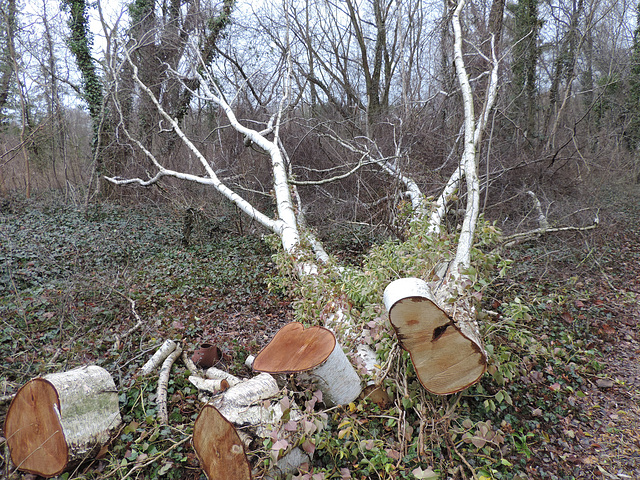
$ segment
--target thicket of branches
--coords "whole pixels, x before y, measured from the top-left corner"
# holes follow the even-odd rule
[[[12,0],[2,3],[0,49],[1,173],[0,192],[58,189],[82,203],[99,195],[130,195],[134,191],[105,189],[100,175],[127,177],[153,175],[148,158],[126,135],[136,138],[167,167],[202,175],[201,167],[132,79],[131,65],[123,60],[127,49],[140,77],[206,157],[220,177],[245,192],[249,200],[270,209],[270,166],[263,152],[229,127],[219,108],[204,100],[194,68],[196,51],[240,120],[261,131],[285,99],[280,136],[290,174],[296,181],[308,221],[318,226],[329,216],[338,220],[376,225],[392,236],[402,231],[403,186],[386,178],[372,160],[386,159],[413,177],[425,193],[436,195],[456,167],[463,147],[462,111],[452,54],[451,9],[447,2],[313,1],[265,2],[258,6],[236,2],[194,2],[175,0],[161,6],[152,1],[134,0],[115,9],[99,3],[96,9],[81,0],[49,2],[24,11]],[[569,202],[593,207],[595,186],[613,184],[620,178],[637,179],[640,171],[638,156],[638,45],[635,6],[608,0],[561,2],[493,0],[472,2],[462,13],[465,58],[480,109],[492,54],[500,63],[500,89],[479,154],[482,209],[490,218],[500,218],[507,229],[515,228],[534,206],[528,191],[534,192],[549,215],[570,213]],[[151,193],[165,196],[167,189],[176,189],[184,207],[213,202],[199,187],[169,180]],[[456,207],[448,220],[456,224]]]

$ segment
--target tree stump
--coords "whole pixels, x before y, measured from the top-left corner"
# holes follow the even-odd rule
[[[252,368],[256,371],[274,374],[283,374],[298,373],[301,379],[314,381],[323,394],[323,399],[329,406],[348,404],[357,398],[362,390],[359,377],[330,330],[316,326],[305,329],[301,323],[293,322],[281,328],[267,346],[263,348],[254,361]]]
[[[107,371],[97,366],[85,366],[66,372],[52,374],[29,381],[18,391],[7,412],[4,431],[12,462],[19,470],[47,477],[58,475],[74,464],[96,454],[110,439],[111,431],[119,427],[122,421],[119,410],[118,395],[113,379]]]
[[[427,283],[418,278],[403,278],[395,281],[388,285],[384,293],[384,302],[389,314],[389,320],[395,330],[401,346],[409,352],[419,380],[425,389],[435,394],[450,394],[460,391],[478,381],[486,369],[487,357],[481,343],[478,327],[473,314],[473,309],[467,305],[456,305],[449,309],[436,299]]]
[[[251,480],[251,468],[245,453],[244,446],[234,426],[212,405],[205,405],[195,421],[193,435],[193,445],[202,467],[208,479],[213,480]]]

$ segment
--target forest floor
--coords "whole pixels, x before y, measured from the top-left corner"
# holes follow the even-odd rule
[[[281,326],[293,319],[292,299],[279,289],[269,288],[277,276],[271,251],[259,237],[244,235],[238,221],[202,214],[189,246],[182,245],[182,218],[173,212],[149,206],[133,208],[104,204],[83,212],[53,200],[28,201],[17,197],[0,201],[0,396],[12,396],[20,386],[36,376],[93,363],[105,367],[119,386],[124,425],[106,455],[61,478],[160,478],[204,478],[189,444],[176,445],[178,440],[189,435],[200,405],[195,388],[190,389],[183,366],[170,383],[170,430],[155,424],[154,381],[134,377],[137,370],[167,337],[180,341],[189,352],[203,342],[215,342],[223,352],[222,367],[244,378],[252,374],[243,364],[247,355],[257,353]],[[460,453],[475,470],[475,478],[640,479],[640,191],[611,201],[598,229],[583,233],[550,234],[503,252],[514,261],[514,267],[486,298],[487,307],[503,314],[503,306],[524,303],[522,322],[547,353],[534,356],[522,349],[514,364],[519,369],[515,381],[505,387],[513,402],[483,413],[481,403],[462,413],[475,421],[490,416],[508,439],[499,450],[467,448]],[[395,465],[387,471],[377,471],[377,477],[354,473],[352,478],[430,478],[412,476],[420,458],[382,459],[380,465]],[[0,477],[22,478],[11,470],[6,448],[0,455]],[[441,471],[439,478],[472,478],[472,472],[456,473]],[[486,392],[499,392],[488,375],[482,381]],[[0,423],[4,421],[9,402],[0,403]],[[132,334],[126,335],[137,323],[136,314],[143,320]],[[465,396],[473,403],[476,389]],[[348,478],[327,473],[325,478]]]

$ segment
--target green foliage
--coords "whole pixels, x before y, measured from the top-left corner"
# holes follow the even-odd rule
[[[131,22],[134,26],[141,22],[149,15],[153,13],[155,4],[154,0],[135,0],[128,4],[129,16],[130,14]]]
[[[62,6],[67,8],[70,14],[69,25],[71,33],[68,42],[69,47],[76,60],[76,63],[81,73],[83,86],[83,94],[88,106],[91,117],[94,121],[94,129],[97,129],[98,124],[97,120],[101,111],[103,100],[102,83],[97,73],[94,61],[91,54],[92,36],[89,27],[87,5],[86,0],[61,0]]]
[[[246,338],[253,322],[260,338],[285,317],[275,318],[271,309],[288,293],[307,296],[296,306],[308,323],[320,323],[325,301],[343,299],[355,292],[350,313],[366,332],[388,374],[379,383],[391,401],[379,404],[361,398],[346,406],[323,410],[320,394],[290,383],[281,404],[285,416],[268,438],[253,450],[254,465],[266,467],[295,445],[314,454],[311,468],[298,472],[297,480],[356,478],[458,478],[472,469],[477,479],[531,479],[547,451],[561,440],[577,448],[577,428],[566,419],[580,420],[585,414],[581,407],[591,380],[605,375],[606,362],[593,345],[594,321],[611,315],[607,304],[577,276],[558,281],[541,276],[534,278],[521,259],[544,253],[539,245],[522,245],[511,253],[518,261],[515,269],[490,249],[500,234],[492,224],[481,222],[465,293],[476,296],[489,360],[488,374],[478,384],[459,394],[441,397],[430,395],[419,384],[407,353],[395,346],[395,337],[385,325],[379,299],[387,281],[401,275],[431,277],[437,264],[451,259],[457,236],[449,234],[433,239],[416,226],[406,241],[421,254],[396,241],[376,244],[342,282],[332,263],[316,278],[301,282],[297,276],[267,278],[278,294],[269,296],[265,286],[270,249],[257,237],[203,239],[186,248],[180,242],[181,223],[157,209],[130,209],[106,204],[84,213],[58,202],[38,203],[17,198],[3,205],[0,220],[3,289],[0,295],[0,357],[7,359],[3,376],[10,389],[37,375],[87,362],[103,365],[116,374],[124,425],[97,469],[81,474],[86,478],[119,478],[128,474],[146,478],[183,478],[199,468],[188,438],[200,403],[183,367],[174,366],[168,391],[170,426],[157,425],[156,377],[132,377],[162,338],[179,336],[184,343],[230,331],[235,338],[225,343],[226,367],[234,373],[242,371],[239,359],[258,347]],[[115,333],[123,334],[132,326],[129,304],[113,292],[118,290],[133,298],[145,323],[144,331],[121,339],[125,347],[115,348]],[[556,478],[573,478],[581,465],[549,461]],[[256,316],[241,302],[248,296],[259,297],[263,310]],[[292,416],[293,401],[302,409],[302,417]],[[240,311],[241,323],[234,323],[232,312]],[[218,308],[224,308],[222,318],[211,314]],[[278,263],[291,262],[283,255],[277,254]],[[620,302],[633,302],[636,298],[620,296]]]
[[[2,12],[0,15],[0,125],[4,124],[5,116],[5,107],[10,103],[10,99],[16,87],[13,74],[15,63],[20,61],[12,56],[17,54],[11,46],[12,38],[15,34],[17,20],[16,17],[16,0],[9,0],[3,4]]]
[[[162,225],[157,221],[149,224],[149,216],[140,209],[136,211],[106,204],[96,205],[83,212],[72,206],[55,201],[48,203],[31,205],[23,210],[16,198],[13,212],[3,217],[1,234],[3,238],[0,248],[0,294],[7,294],[17,289],[53,288],[61,282],[81,272],[98,272],[116,265],[123,269],[145,256],[158,252],[169,242],[176,238],[175,228],[169,223]]]
[[[157,377],[152,381],[146,378],[139,378],[127,389],[120,394],[120,410],[122,415],[124,426],[109,455],[106,478],[115,478],[125,474],[133,468],[142,472],[144,478],[165,478],[178,479],[183,477],[183,468],[198,468],[199,463],[188,442],[192,434],[193,424],[199,409],[199,402],[197,398],[197,390],[188,381],[186,373],[180,373],[171,377],[168,388],[170,426],[158,425],[157,420],[157,407],[155,403],[157,387]]]

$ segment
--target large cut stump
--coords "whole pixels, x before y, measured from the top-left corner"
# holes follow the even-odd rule
[[[479,380],[486,370],[487,357],[482,345],[477,324],[471,307],[464,304],[455,304],[449,308],[443,301],[438,301],[427,283],[418,278],[403,278],[395,281],[388,285],[384,293],[384,302],[389,314],[390,321],[403,348],[409,352],[419,380],[426,390],[436,394],[451,394],[466,388]]]
[[[212,405],[205,405],[195,421],[193,433],[193,445],[202,467],[208,479],[213,480],[251,480],[251,469],[245,453],[244,446],[234,426]]]
[[[4,431],[12,462],[19,470],[47,477],[56,476],[77,462],[93,456],[109,441],[112,430],[118,428],[121,423],[118,401],[118,395],[113,379],[107,371],[97,366],[85,366],[66,372],[52,374],[29,381],[18,391],[7,412]]]
[[[300,374],[300,379],[313,381],[323,393],[323,399],[329,406],[348,404],[357,398],[362,390],[359,376],[351,364],[330,330],[317,326],[306,328],[300,323],[292,322],[281,328],[267,346],[263,348],[254,361],[252,368],[256,371],[274,374],[288,374],[295,373]]]

